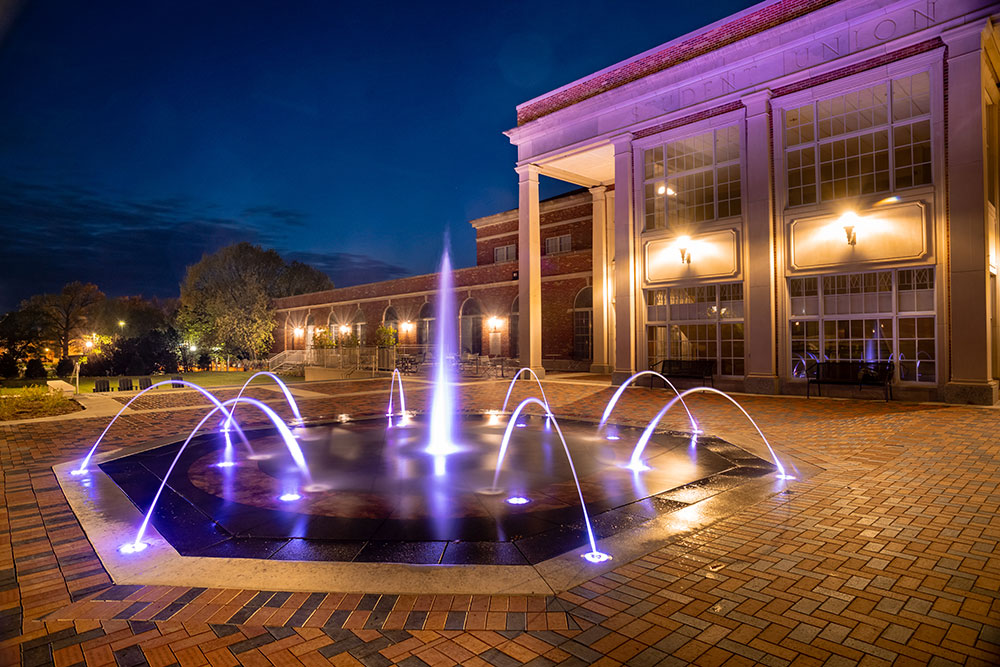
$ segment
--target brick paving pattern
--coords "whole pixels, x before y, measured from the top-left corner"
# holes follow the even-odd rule
[[[50,466],[81,456],[108,421],[96,417],[0,427],[0,665],[55,666],[384,665],[783,664],[1000,664],[1000,442],[1000,410],[948,406],[750,396],[740,399],[778,450],[824,469],[806,481],[791,482],[785,491],[556,596],[394,595],[377,590],[356,594],[113,585],[64,498]],[[333,416],[384,411],[386,381],[302,385],[331,397],[299,401],[304,416]],[[185,434],[200,418],[199,410],[158,410],[125,415],[107,437],[108,448]],[[596,419],[613,390],[596,385],[545,382],[555,414]],[[688,402],[708,433],[750,440],[751,430],[735,409],[717,397],[702,394]],[[642,424],[670,397],[664,390],[628,390],[614,419]],[[497,409],[507,388],[503,382],[462,385],[463,405],[468,409]],[[424,385],[408,384],[407,405],[419,410],[427,403]],[[285,417],[280,393],[259,394]],[[664,427],[685,428],[683,412],[668,415]],[[514,398],[533,393],[523,382]]]

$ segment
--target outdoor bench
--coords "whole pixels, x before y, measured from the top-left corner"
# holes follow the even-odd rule
[[[716,369],[716,362],[712,360],[664,359],[652,365],[651,369],[668,378],[689,378],[707,380],[714,388],[714,373]]]
[[[807,380],[807,399],[810,395],[810,387],[815,384],[817,388],[817,394],[821,396],[820,385],[827,384],[858,385],[859,390],[866,386],[883,387],[886,402],[890,400],[892,396],[891,382],[893,377],[894,366],[893,362],[831,361],[815,363],[813,373]]]

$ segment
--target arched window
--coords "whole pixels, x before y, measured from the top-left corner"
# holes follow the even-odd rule
[[[315,333],[316,325],[315,318],[310,311],[305,321],[304,344],[305,349],[312,349],[313,345],[313,337]]]
[[[433,324],[435,315],[432,304],[429,302],[424,303],[419,312],[417,324],[417,345],[430,345],[433,341]]]
[[[573,316],[573,358],[579,360],[592,360],[592,320],[593,304],[592,287],[588,286],[579,291],[574,301]]]
[[[352,317],[351,326],[352,332],[357,338],[360,344],[366,344],[367,324],[365,315],[359,306]]]
[[[519,357],[519,296],[516,296],[512,302],[509,320],[509,337],[510,357],[515,359]]]
[[[460,345],[462,353],[480,355],[482,351],[482,326],[483,320],[482,309],[478,300],[469,297],[462,305],[460,319]]]
[[[393,329],[395,331],[394,338],[396,345],[399,341],[399,318],[397,312],[393,306],[388,306],[384,312],[382,323],[384,327]]]

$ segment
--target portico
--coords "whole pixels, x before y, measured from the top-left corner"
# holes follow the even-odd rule
[[[945,3],[844,0],[789,3],[780,1],[760,4],[518,106],[518,126],[505,133],[518,148],[520,344],[523,365],[541,369],[541,247],[538,230],[538,177],[543,175],[589,188],[593,201],[593,371],[612,372],[616,383],[664,358],[714,359],[722,387],[757,393],[799,393],[816,363],[838,360],[892,362],[895,384],[907,397],[991,404],[997,402],[998,348],[996,270],[998,166],[997,73],[1000,69],[995,3],[973,0]]]

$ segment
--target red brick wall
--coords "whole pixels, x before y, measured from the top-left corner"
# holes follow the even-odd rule
[[[541,242],[544,253],[545,238],[571,233],[573,251],[592,249],[592,221],[593,205],[589,201],[580,204],[552,211],[544,211],[540,213],[540,225],[548,225],[577,218],[585,219],[541,230]],[[477,266],[494,264],[494,248],[518,243],[518,220],[514,220],[481,227],[477,229]],[[483,238],[494,236],[498,238]]]

